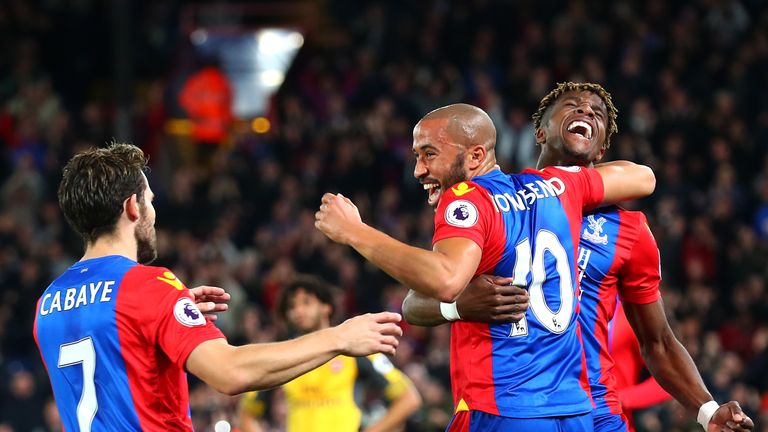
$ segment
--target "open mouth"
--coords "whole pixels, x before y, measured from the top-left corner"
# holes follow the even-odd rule
[[[583,138],[590,139],[592,138],[592,133],[593,133],[591,125],[584,121],[577,120],[570,123],[567,128],[568,132],[582,136]]]
[[[424,190],[428,191],[428,203],[432,204],[436,203],[440,195],[441,189],[439,183],[424,183],[423,186]]]

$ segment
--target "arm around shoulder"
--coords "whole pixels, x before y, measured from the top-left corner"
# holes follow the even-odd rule
[[[616,203],[645,197],[653,193],[656,183],[655,174],[651,168],[628,161],[613,161],[600,164],[595,166],[596,171],[600,174],[603,180],[604,190],[604,203]]]

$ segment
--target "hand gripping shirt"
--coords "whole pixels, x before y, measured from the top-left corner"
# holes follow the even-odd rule
[[[457,321],[452,323],[451,342],[451,381],[456,410],[478,410],[497,415],[516,418],[533,418],[572,415],[588,412],[592,409],[578,322],[577,254],[583,209],[596,207],[604,197],[602,178],[595,170],[576,167],[550,167],[540,171],[527,170],[513,176],[495,170],[454,186],[443,193],[436,212],[433,244],[445,238],[463,237],[474,241],[482,250],[482,257],[475,275],[486,273],[514,278],[515,283],[529,286],[530,306],[523,320],[514,324],[488,324]]]
[[[47,288],[37,303],[34,336],[50,378],[54,395],[66,431],[112,430],[129,431],[191,431],[188,386],[184,368],[188,355],[203,341],[225,337],[197,308],[187,288],[168,269],[141,265],[123,256],[108,256],[77,262]]]

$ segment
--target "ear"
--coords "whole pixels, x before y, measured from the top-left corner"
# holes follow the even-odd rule
[[[139,206],[136,194],[132,194],[129,198],[124,201],[124,210],[123,208],[125,214],[132,223],[139,219],[140,215]]]
[[[542,145],[543,145],[546,140],[546,134],[543,127],[540,127],[535,130],[535,134],[536,144],[541,146]]]
[[[487,149],[482,145],[478,144],[469,149],[467,156],[468,158],[468,167],[470,170],[474,170],[484,162],[487,155]]]

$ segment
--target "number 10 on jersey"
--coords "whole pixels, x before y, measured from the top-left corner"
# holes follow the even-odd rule
[[[535,243],[535,250],[532,251],[530,239],[526,238],[515,246],[516,259],[513,276],[513,285],[526,285],[529,272],[531,275],[531,282],[529,286],[529,308],[540,323],[551,332],[557,334],[564,333],[570,324],[574,309],[574,292],[572,272],[567,253],[557,236],[549,230],[541,230],[536,234]],[[560,305],[558,311],[553,311],[546,302],[544,291],[544,282],[549,278],[558,278]],[[517,325],[513,324],[510,336],[527,335],[527,322],[522,321]],[[548,275],[545,263],[545,252],[549,252],[554,259],[555,265],[554,269],[557,274]]]

